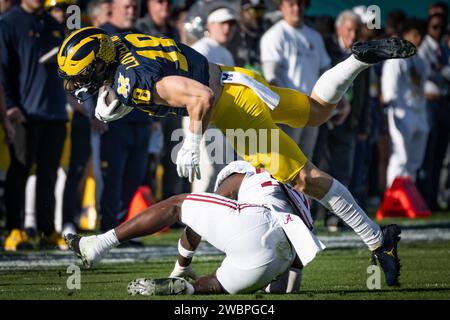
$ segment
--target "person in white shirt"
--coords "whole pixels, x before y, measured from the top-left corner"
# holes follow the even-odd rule
[[[235,62],[231,53],[225,46],[233,36],[236,29],[237,16],[233,10],[229,8],[221,8],[213,10],[208,16],[207,21],[207,35],[195,43],[192,47],[206,57],[209,62],[229,66],[234,66]],[[203,177],[199,180],[195,180],[192,184],[192,192],[212,192],[214,178],[226,163],[225,159],[231,159],[227,155],[234,155],[234,151],[229,143],[213,125],[210,125],[206,136],[210,134],[217,137],[222,137],[222,143],[215,137],[214,142],[217,146],[216,149],[223,149],[223,157],[216,162],[210,155],[207,150],[212,148],[206,139],[203,139],[200,147],[201,157],[200,167]],[[189,127],[189,118],[183,118],[183,129],[186,131]]]
[[[236,27],[237,15],[229,8],[220,8],[213,11],[208,15],[207,22],[207,30],[208,34],[191,46],[206,57],[209,62],[229,66],[234,66],[234,60],[231,54],[225,46],[231,38]]]
[[[427,121],[425,93],[425,87],[428,71],[428,64],[419,54],[408,60],[386,61],[383,66],[382,75],[382,93],[384,101],[388,104],[388,123],[392,144],[392,152],[389,161],[387,172],[387,187],[391,186],[397,176],[409,176],[415,181],[417,170],[421,167],[425,152],[429,129]],[[416,19],[407,19],[403,26],[402,34],[403,38],[411,42],[416,46],[419,47],[423,39],[425,31],[420,20]]]
[[[331,61],[326,51],[322,36],[315,30],[304,24],[304,19],[305,1],[299,0],[281,0],[279,3],[279,8],[283,16],[283,19],[270,28],[263,36],[261,40],[261,59],[264,76],[269,83],[278,86],[292,88],[307,94],[311,93],[315,83],[323,71],[329,68]],[[297,143],[301,146],[303,151],[308,158],[312,157],[317,137],[318,131],[317,127],[310,127],[301,129],[286,127],[281,127]]]

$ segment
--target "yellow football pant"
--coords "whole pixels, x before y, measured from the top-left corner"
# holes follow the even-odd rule
[[[299,147],[288,135],[278,128],[277,124],[286,124],[292,127],[304,127],[308,120],[310,109],[309,97],[293,89],[270,86],[261,75],[249,70],[235,67],[221,67],[222,71],[236,71],[247,75],[268,87],[280,96],[279,105],[272,111],[254,92],[251,88],[237,84],[225,84],[220,98],[214,109],[212,121],[227,137],[237,153],[257,168],[263,168],[278,180],[285,183],[293,180],[308,160]],[[239,135],[236,130],[234,135],[227,134],[227,129],[241,129],[247,134]],[[257,147],[253,146],[256,139]]]

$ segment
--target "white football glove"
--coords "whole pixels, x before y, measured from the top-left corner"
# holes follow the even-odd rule
[[[119,102],[118,98],[114,100],[108,105],[106,101],[106,96],[108,95],[108,91],[104,91],[98,96],[97,103],[95,111],[95,117],[101,121],[106,122],[117,120],[123,117],[132,111],[133,107],[128,107]]]
[[[195,178],[201,179],[200,168],[199,166],[200,162],[200,143],[203,135],[193,133],[188,130],[188,132],[184,139],[182,147],[178,152],[176,162],[178,175],[181,177],[187,177],[192,184]]]
[[[173,270],[170,275],[169,277],[171,278],[174,277],[179,277],[188,278],[194,280],[198,279],[198,276],[191,266],[192,265],[186,266],[188,267],[183,267],[179,265],[178,260],[177,260]]]

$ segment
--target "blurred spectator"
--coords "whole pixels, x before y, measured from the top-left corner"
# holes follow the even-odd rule
[[[92,26],[97,27],[108,22],[109,18],[111,14],[111,4],[109,0],[92,0],[94,1],[89,1],[87,8],[87,12],[89,17],[92,24]]]
[[[4,91],[2,86],[0,82],[0,125],[3,128],[5,136],[5,140],[4,142],[8,145],[14,141],[15,134],[15,130],[13,125],[9,118],[10,117],[7,117],[6,109],[4,97]]]
[[[90,100],[82,104],[78,103],[74,98],[70,97],[68,100],[74,111],[71,123],[71,145],[69,165],[64,189],[63,200],[63,215],[62,224],[63,222],[62,234],[72,233],[76,233],[77,218],[80,217],[83,192],[80,187],[80,183],[86,171],[86,167],[92,151],[92,155],[95,156],[92,163],[97,164],[100,159],[96,159],[99,154],[100,150],[91,150],[94,148],[98,149],[99,144],[91,142],[91,138],[98,140],[100,135],[107,131],[108,126],[94,117],[95,100]],[[110,3],[105,1],[93,1],[88,4],[88,13],[94,27],[98,27],[101,21],[106,22],[109,16]],[[102,184],[97,176],[96,183],[96,189],[99,190],[98,185]]]
[[[236,23],[236,15],[230,8],[220,8],[215,10],[208,15],[207,22],[207,27],[208,35],[196,42],[192,47],[204,55],[210,62],[228,66],[234,66],[234,59],[230,52],[224,47],[230,40],[233,35],[233,28],[235,31]]]
[[[9,9],[10,9],[13,4],[14,1],[12,0],[0,0],[0,17]]]
[[[171,17],[170,19],[174,22],[173,24],[179,35],[180,41],[181,42],[185,44],[189,45],[192,43],[189,43],[189,39],[186,28],[184,27],[185,21],[188,15],[190,7],[192,6],[195,1],[196,0],[190,0],[188,1],[184,1],[172,9]]]
[[[387,172],[387,187],[391,186],[395,178],[399,176],[409,176],[415,181],[417,171],[420,167],[424,157],[429,128],[426,117],[426,102],[424,89],[428,71],[426,61],[418,54],[409,59],[388,60],[384,63],[382,73],[382,92],[384,101],[388,104],[388,118],[389,130],[392,143],[392,149]],[[425,34],[425,29],[422,22],[417,19],[406,19],[402,27],[402,37],[419,47]]]
[[[13,142],[10,147],[11,163],[7,174],[5,196],[7,215],[7,228],[10,232],[5,242],[5,250],[15,250],[19,247],[28,243],[28,237],[23,230],[23,223],[25,199],[25,185],[32,165],[36,161],[36,210],[38,231],[43,234],[41,245],[66,249],[67,247],[61,235],[56,232],[54,224],[55,206],[55,198],[54,194],[57,172],[65,139],[67,115],[65,109],[65,94],[62,83],[57,74],[57,66],[53,61],[42,58],[61,44],[64,34],[63,27],[44,11],[41,0],[22,0],[21,5],[11,8],[2,18],[0,25],[1,67],[0,79],[5,91],[7,114],[15,126],[16,134]]]
[[[44,5],[45,10],[56,20],[61,24],[65,23],[67,16],[67,9],[70,5],[74,5],[78,2],[75,0],[45,0]]]
[[[450,73],[449,58],[446,54],[445,48],[440,44],[445,31],[447,20],[447,16],[439,13],[433,15],[428,18],[427,27],[427,34],[419,50],[419,55],[430,64],[431,70],[425,85],[425,91],[428,117],[428,121],[430,128],[430,134],[427,146],[425,159],[420,173],[419,188],[431,210],[436,210],[440,209],[437,200],[439,189],[439,184],[443,162],[449,140],[450,129],[449,90]]]
[[[402,25],[405,19],[406,19],[406,15],[403,10],[394,10],[390,12],[389,13],[386,20],[386,33],[388,37],[400,37]]]
[[[316,16],[314,19],[313,24],[315,29],[321,34],[324,39],[328,39],[332,37],[333,36],[335,31],[334,22],[335,21],[333,17],[329,16]]]
[[[237,66],[255,70],[261,73],[260,48],[259,44],[261,37],[264,32],[264,16],[266,8],[265,4],[263,0],[240,0],[239,25],[239,30],[234,35],[227,47],[232,54],[235,61],[235,65]]]
[[[137,21],[136,26],[142,33],[158,37],[163,36],[177,40],[179,40],[179,35],[177,31],[174,27],[170,25],[169,21],[170,15],[170,5],[169,0],[147,0],[147,15]]]
[[[169,115],[166,118],[155,120],[160,122],[160,126],[156,124],[152,125],[152,130],[155,131],[162,129],[163,143],[163,150],[160,163],[164,166],[162,198],[164,199],[179,193],[189,192],[189,183],[186,179],[182,179],[177,175],[176,166],[172,161],[171,156],[172,149],[179,143],[171,140],[172,131],[182,128],[182,119],[178,117]],[[178,31],[169,24],[170,10],[170,2],[167,0],[147,0],[147,15],[137,21],[136,26],[142,33],[157,37],[166,37],[178,40],[180,39]],[[148,167],[152,167],[150,164]]]
[[[208,35],[196,42],[192,47],[206,57],[210,62],[228,66],[234,66],[234,60],[231,54],[224,45],[228,43],[233,35],[232,29],[236,27],[236,22],[237,18],[232,9],[223,7],[214,10],[207,16],[207,25]],[[207,150],[210,143],[215,143],[216,147],[219,141],[206,142],[206,139],[202,139],[201,148],[200,163],[202,175],[200,180],[195,180],[192,184],[192,192],[213,192],[215,179],[220,170],[225,166],[225,160],[221,163],[214,163]],[[225,153],[231,147],[224,136],[222,149]],[[189,117],[183,118],[183,127],[185,131],[189,129]],[[214,125],[209,125],[208,130],[213,129]]]
[[[346,186],[350,185],[353,172],[353,167],[355,155],[356,142],[366,143],[370,126],[370,113],[368,97],[369,81],[369,71],[365,69],[355,80],[352,87],[348,90],[341,102],[337,105],[335,115],[331,118],[329,122],[320,127],[316,148],[314,155],[313,162],[318,163],[320,168],[327,171]],[[335,22],[336,35],[326,41],[326,47],[332,61],[333,66],[348,58],[351,54],[351,48],[353,44],[357,39],[360,26],[360,19],[353,11],[348,10],[340,13]],[[335,216],[328,212],[325,216],[325,222],[330,231],[337,231],[339,226],[342,222]],[[320,206],[318,213],[318,217],[320,217],[324,209]]]
[[[72,233],[76,233],[77,218],[80,216],[83,191],[80,188],[80,184],[85,173],[87,164],[91,154],[91,131],[101,134],[108,130],[108,126],[96,119],[93,115],[92,111],[86,110],[85,107],[89,103],[80,104],[73,98],[69,96],[68,100],[74,111],[71,122],[70,139],[71,143],[70,148],[70,156],[69,165],[66,178],[63,197],[63,206],[62,210],[63,214],[62,224],[63,222],[62,234]]]
[[[436,14],[440,14],[446,16],[444,17],[448,17],[448,4],[444,2],[441,1],[434,3],[428,7],[428,16],[432,16]]]
[[[372,151],[378,136],[381,118],[382,108],[380,104],[381,88],[381,65],[377,64],[368,70],[368,83],[369,89],[367,92],[369,96],[367,100],[368,106],[367,112],[362,112],[362,125],[358,131],[356,142],[354,155],[353,170],[350,186],[350,190],[361,207],[366,208],[368,190],[367,186],[369,177],[369,167],[372,157]],[[368,11],[366,6],[359,6],[352,9],[361,21],[359,33],[359,41],[366,41],[374,40],[382,36],[381,30],[368,27],[369,23],[373,23],[376,17],[373,11]],[[378,190],[378,182],[374,188]],[[364,117],[370,117],[369,121]],[[379,169],[375,167],[375,172]],[[367,128],[362,127],[367,125]]]
[[[261,59],[264,76],[272,85],[296,89],[309,95],[313,88],[322,71],[326,70],[330,65],[330,59],[325,49],[324,43],[320,34],[310,27],[304,24],[304,18],[305,0],[281,0],[278,3],[283,19],[270,28],[263,36],[261,40]],[[285,126],[281,126],[284,131],[297,143],[302,146],[302,150],[308,158],[312,158],[313,152],[316,142],[318,131],[318,127],[309,127],[301,129]]]
[[[100,231],[106,231],[117,226],[122,218],[126,216],[131,200],[139,185],[143,183],[147,166],[147,153],[150,137],[150,119],[147,114],[138,110],[134,110],[125,117],[109,124],[108,131],[103,134],[101,140],[101,155],[103,182],[103,190],[100,202]],[[136,21],[136,0],[113,0],[111,6],[111,15],[109,21],[100,27],[111,35],[117,33],[129,31],[139,32],[133,27]]]

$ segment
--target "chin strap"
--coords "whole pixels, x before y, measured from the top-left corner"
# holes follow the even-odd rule
[[[83,97],[81,95],[84,93],[88,93],[88,88],[84,87],[83,88],[77,89],[74,93],[75,96],[79,104],[83,104],[81,103],[87,99],[83,99]]]

